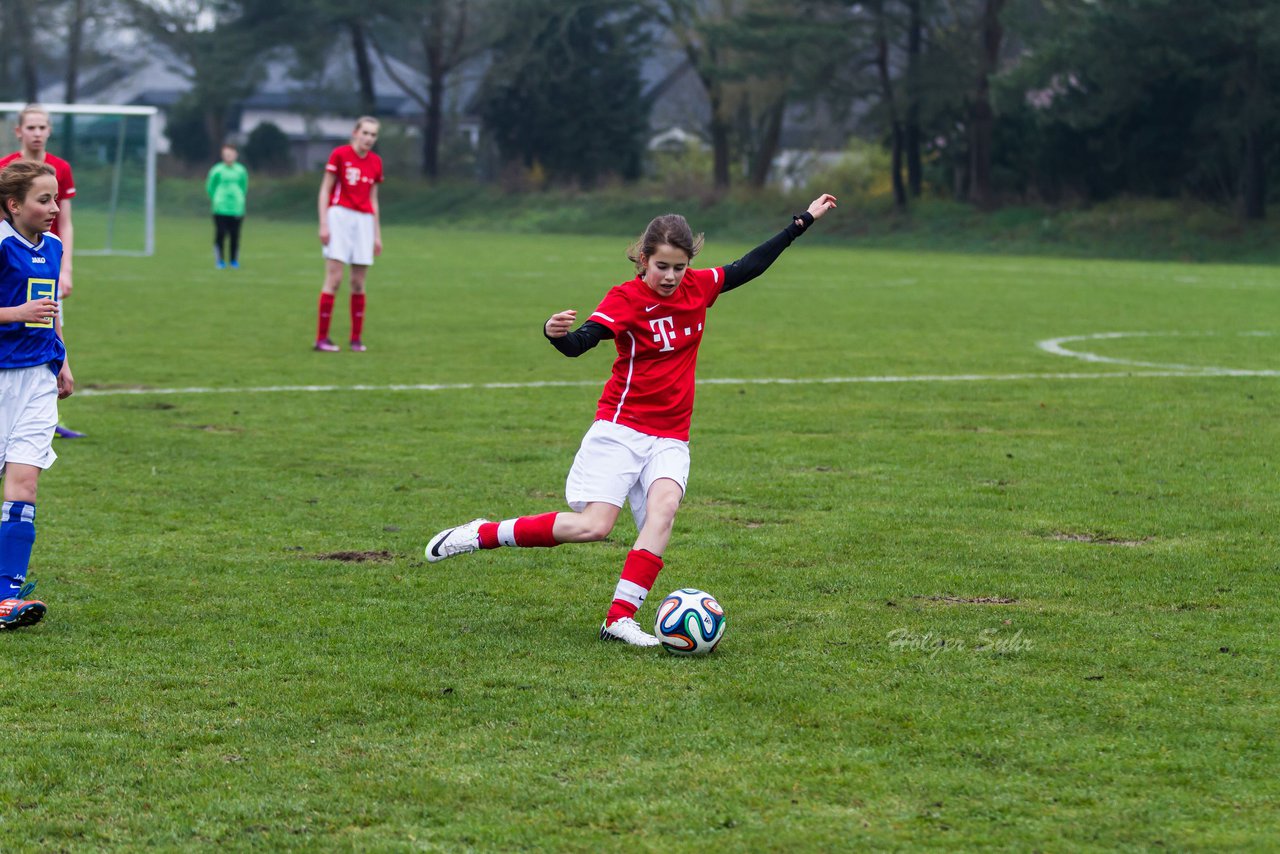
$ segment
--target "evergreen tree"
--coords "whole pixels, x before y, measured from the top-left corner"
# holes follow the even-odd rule
[[[131,22],[157,42],[165,46],[186,63],[193,88],[184,97],[185,106],[201,114],[209,152],[217,152],[224,140],[230,114],[235,105],[252,93],[262,78],[267,46],[266,34],[250,25],[246,3],[232,0],[124,0]]]
[[[1193,0],[1128,0],[1124,3],[1065,0],[1053,5],[1037,41],[1038,51],[1011,81],[1007,101],[1015,108],[1021,92],[1032,90],[1030,116],[1020,120],[1037,160],[1037,181],[1050,186],[1062,185],[1095,199],[1125,192],[1174,198],[1188,192],[1203,198],[1235,202],[1245,217],[1260,218],[1265,214],[1267,172],[1280,166],[1280,114],[1275,103],[1280,92],[1280,8],[1269,0],[1223,0],[1209,8]]]
[[[628,13],[631,4],[607,1],[571,5],[554,0],[513,0],[505,17],[506,28],[494,47],[493,60],[479,96],[479,114],[504,158],[530,168],[541,167],[551,179],[590,186],[611,173],[631,179],[639,176],[647,121],[639,77],[638,30]]]

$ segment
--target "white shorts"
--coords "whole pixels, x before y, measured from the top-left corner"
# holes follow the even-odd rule
[[[323,247],[323,256],[327,259],[335,260],[347,264],[370,266],[374,263],[374,214],[356,211],[339,205],[332,205],[326,213],[330,234],[329,243]]]
[[[566,481],[566,500],[575,512],[581,512],[590,502],[604,502],[620,508],[629,501],[637,529],[643,528],[646,511],[646,498],[651,485],[660,478],[669,478],[679,485],[683,494],[687,486],[690,464],[689,443],[678,439],[654,437],[625,426],[606,421],[595,421],[584,437]]]
[[[32,367],[0,370],[0,435],[2,439],[0,464],[17,463],[35,466],[41,469],[48,469],[57,458],[52,446],[54,430],[58,422],[58,396],[56,376],[46,364]]]

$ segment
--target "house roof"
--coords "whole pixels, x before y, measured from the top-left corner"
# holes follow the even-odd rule
[[[146,105],[168,109],[192,89],[192,79],[187,64],[163,46],[153,45],[146,52],[105,63],[89,70],[82,78],[78,100],[88,103]],[[353,100],[354,59],[350,51],[333,51],[321,72],[302,81],[291,74],[295,64],[283,50],[278,56],[268,60],[263,79],[253,94],[237,106],[248,109],[309,112],[350,112],[356,109]],[[422,114],[417,102],[406,95],[386,71],[381,61],[375,57],[372,65],[377,112],[384,116],[411,117]],[[410,66],[392,58],[388,60],[398,77],[426,90],[425,78]],[[40,93],[41,100],[56,102],[61,100],[62,83],[53,83]]]

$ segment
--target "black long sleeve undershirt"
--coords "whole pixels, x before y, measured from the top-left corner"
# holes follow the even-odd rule
[[[563,354],[570,357],[576,357],[598,345],[603,340],[612,339],[615,335],[609,328],[593,320],[587,320],[577,329],[570,332],[563,337],[555,338],[546,335],[544,323],[544,334],[555,348]]]
[[[756,278],[766,271],[787,247],[813,223],[813,217],[807,211],[795,216],[785,229],[732,263],[723,267],[725,280],[721,293],[734,289]],[[587,320],[577,329],[562,337],[554,338],[546,335],[544,323],[544,335],[559,352],[570,357],[576,357],[595,347],[603,340],[611,339],[615,336],[609,328],[593,320]]]
[[[796,215],[784,230],[752,250],[740,259],[724,267],[725,281],[720,293],[726,292],[745,284],[763,274],[780,255],[813,221],[813,217],[807,212]]]

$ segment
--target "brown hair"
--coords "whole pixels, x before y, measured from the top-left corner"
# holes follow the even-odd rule
[[[363,124],[368,123],[372,124],[376,126],[380,126],[380,122],[376,117],[365,115],[358,118],[355,123],[353,130],[353,132],[358,131]]]
[[[659,246],[668,245],[685,252],[691,260],[701,250],[704,238],[702,234],[694,235],[685,218],[678,214],[667,214],[653,218],[639,239],[628,248],[627,256],[636,266],[638,272],[644,273],[644,264],[642,259],[652,256]]]
[[[0,205],[6,218],[10,220],[9,199],[24,201],[36,178],[42,175],[56,175],[55,170],[49,164],[18,160],[0,170]]]

